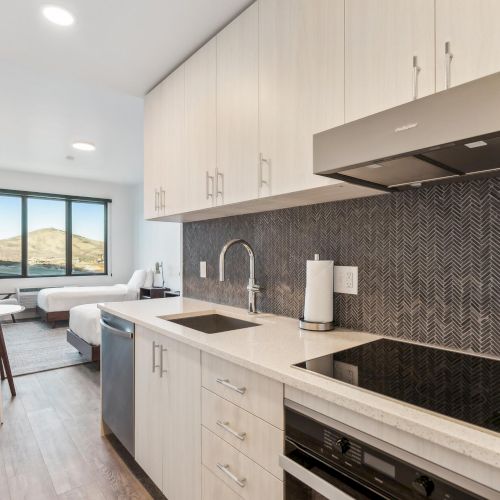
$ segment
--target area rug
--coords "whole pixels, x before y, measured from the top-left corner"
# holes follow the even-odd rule
[[[9,357],[12,372],[15,376],[85,363],[89,361],[81,356],[75,348],[66,342],[66,327],[52,328],[42,321],[28,321],[30,322],[2,323],[2,327]]]

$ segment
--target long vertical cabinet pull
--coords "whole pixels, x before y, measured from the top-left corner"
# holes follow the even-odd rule
[[[269,195],[271,190],[271,163],[269,159],[265,158],[263,154],[259,152],[259,157],[258,180],[258,192],[260,197],[261,193],[264,184],[268,187]],[[264,165],[267,165],[268,169],[268,173],[267,180],[264,180],[264,176],[263,171]]]
[[[160,209],[164,212],[165,212],[166,206],[166,190],[161,187],[160,188]]]
[[[158,344],[154,341],[152,341],[152,373],[155,373],[156,368],[160,368],[160,365],[156,364],[156,349],[159,348],[160,348],[160,344]]]
[[[163,345],[161,345],[160,348],[160,377],[163,377],[163,374],[165,374],[168,372],[165,368],[164,370],[164,353],[168,351],[168,349],[163,347]]]
[[[224,174],[217,169],[216,167],[215,172],[215,179],[216,201],[216,205],[219,198],[220,195],[222,204],[224,203]]]
[[[418,79],[419,73],[421,69],[418,65],[418,60],[417,56],[413,56],[413,83],[412,96],[413,100],[419,99],[418,98]]]
[[[451,51],[451,45],[449,41],[448,40],[445,44],[445,89],[449,89],[451,85],[451,64],[453,57],[453,55]]]
[[[159,208],[159,194],[157,189],[155,189],[155,212],[158,212]]]
[[[206,171],[206,198],[207,200],[211,199],[212,201],[212,206],[214,203],[214,176],[209,175],[209,171]],[[210,190],[210,186],[211,184],[211,188]]]

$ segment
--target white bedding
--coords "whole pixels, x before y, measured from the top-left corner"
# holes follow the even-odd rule
[[[116,284],[118,285],[104,286],[74,287],[50,288],[41,290],[38,294],[37,302],[39,307],[47,312],[64,311],[68,311],[73,307],[85,304],[94,304],[102,302],[108,302],[134,300],[138,299],[138,290],[130,287],[124,284]]]
[[[99,346],[101,342],[100,311],[97,306],[97,304],[86,304],[84,305],[76,306],[70,310],[69,328],[82,339],[93,345]]]

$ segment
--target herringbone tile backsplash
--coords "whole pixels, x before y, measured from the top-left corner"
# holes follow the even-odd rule
[[[355,265],[359,267],[359,292],[358,296],[335,294],[335,321],[339,326],[471,351],[500,355],[500,179],[485,179],[474,181],[436,186],[381,196],[184,224],[184,296],[245,307],[247,300],[248,258],[241,247],[233,247],[226,256],[226,282],[218,283],[218,254],[224,243],[233,238],[244,238],[253,246],[256,256],[256,280],[264,289],[258,302],[259,310],[298,318],[302,314],[305,283],[305,261],[318,252],[322,259],[333,259],[337,265]],[[207,279],[199,279],[199,263],[207,260]]]

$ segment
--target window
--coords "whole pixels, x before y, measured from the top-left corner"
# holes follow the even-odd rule
[[[106,221],[105,207],[103,204],[80,202],[72,202],[71,210],[72,216],[72,274],[92,274],[97,273],[102,275],[105,271],[105,257],[106,247],[105,243],[106,235]]]
[[[0,191],[0,278],[107,274],[107,211],[109,200],[105,200],[9,191]]]
[[[66,274],[66,201],[38,198],[27,198],[27,268],[28,276],[54,276]]]
[[[0,277],[16,277],[21,276],[22,272],[22,200],[18,197],[6,196],[0,195]]]

